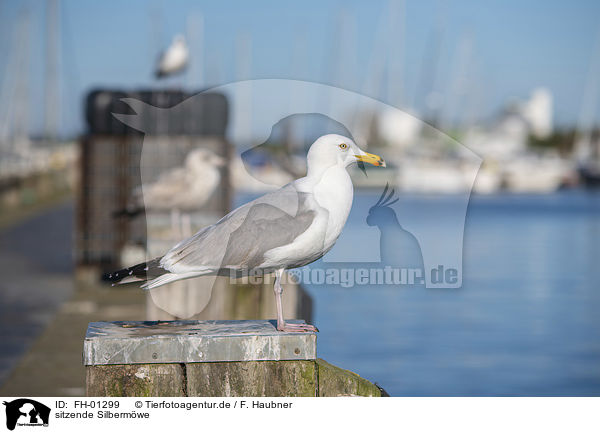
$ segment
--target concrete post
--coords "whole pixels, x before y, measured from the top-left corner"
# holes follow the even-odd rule
[[[237,321],[164,321],[142,322],[94,322],[89,325],[84,343],[83,361],[86,366],[86,392],[88,396],[319,396],[353,395],[382,396],[380,388],[355,374],[338,368],[316,358],[316,333],[284,333],[276,330],[274,321],[260,320]]]

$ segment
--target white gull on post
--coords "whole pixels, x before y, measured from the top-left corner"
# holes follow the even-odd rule
[[[285,270],[304,266],[319,259],[331,249],[340,235],[349,214],[353,199],[353,185],[346,169],[354,163],[363,162],[386,167],[382,157],[364,152],[350,139],[340,135],[330,134],[321,137],[312,144],[307,155],[307,175],[290,183],[278,190],[264,195],[236,209],[211,226],[206,227],[176,245],[162,257],[107,275],[107,279],[115,283],[143,281],[142,289],[152,289],[174,281],[206,275],[246,275],[251,271],[275,274],[274,290],[277,308],[277,330],[291,332],[315,332],[316,328],[308,324],[286,323],[283,317],[281,277]]]

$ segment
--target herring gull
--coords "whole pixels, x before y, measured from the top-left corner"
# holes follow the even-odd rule
[[[196,210],[202,207],[212,195],[218,186],[221,180],[220,168],[225,164],[225,159],[206,148],[197,148],[187,154],[183,165],[161,174],[155,182],[149,183],[135,189],[132,198],[126,208],[112,213],[116,217],[134,217],[142,213],[144,209],[152,211],[170,211],[173,229],[173,233],[177,233],[182,224],[181,220],[185,220],[184,225],[189,229],[189,214],[186,219],[181,217],[181,212],[188,213]],[[184,229],[183,231],[187,236],[192,235]]]
[[[201,148],[193,150],[187,154],[184,165],[176,168],[161,175],[156,182],[143,186],[144,203],[147,209],[161,210],[178,209],[184,211],[193,211],[205,204],[219,184],[221,178],[219,167],[224,166],[225,160],[208,149]]]
[[[174,38],[172,43],[165,52],[161,53],[155,73],[156,78],[161,78],[172,75],[181,71],[187,66],[188,60],[188,48],[185,39],[183,35],[176,35]]]
[[[176,245],[163,256],[107,275],[107,279],[115,284],[141,281],[143,289],[152,289],[174,281],[206,275],[246,275],[250,271],[275,274],[274,290],[277,309],[277,330],[289,332],[315,332],[317,328],[308,324],[286,323],[283,317],[281,280],[284,270],[304,266],[320,258],[332,248],[341,233],[350,211],[353,199],[353,185],[346,169],[354,163],[363,162],[385,167],[382,157],[364,152],[349,138],[331,133],[319,138],[311,146],[307,155],[307,175],[239,207],[214,224],[204,228]]]

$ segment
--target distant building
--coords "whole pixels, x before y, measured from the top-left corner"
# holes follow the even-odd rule
[[[414,144],[420,134],[423,123],[419,118],[409,113],[393,108],[391,108],[379,113],[377,126],[379,135],[386,143],[400,147],[406,147]]]
[[[530,128],[531,134],[537,138],[542,139],[549,137],[552,133],[553,129],[553,100],[552,95],[548,89],[544,88],[537,88],[532,93],[530,99],[522,104],[521,111],[522,116],[528,123]]]
[[[527,144],[530,135],[540,139],[546,138],[553,132],[553,107],[552,96],[549,90],[544,88],[538,88],[533,91],[530,98],[525,101],[518,101],[508,106],[490,128],[482,129],[476,128],[467,132],[463,140],[465,144],[479,154],[485,157],[492,157],[498,159],[509,158],[526,152]]]
[[[224,95],[212,91],[194,95],[177,91],[145,90],[125,92],[114,90],[95,90],[87,96],[86,111],[88,132],[80,141],[81,160],[80,165],[80,189],[77,195],[77,222],[75,252],[76,262],[79,269],[89,269],[96,274],[113,270],[120,266],[121,251],[129,243],[146,242],[146,219],[143,215],[127,217],[119,216],[127,208],[136,189],[141,186],[143,173],[151,183],[162,173],[183,165],[186,156],[192,149],[206,148],[223,157],[230,159],[231,147],[225,137],[228,120],[228,101]],[[220,216],[229,210],[228,170],[223,168],[221,190],[204,206],[214,211]],[[135,111],[130,105],[137,101]]]

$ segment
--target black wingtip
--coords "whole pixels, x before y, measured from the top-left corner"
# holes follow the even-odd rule
[[[116,219],[119,218],[134,218],[140,215],[144,212],[144,208],[140,207],[137,208],[130,209],[126,208],[118,210],[117,210],[112,213],[112,217]]]
[[[381,397],[391,397],[389,393],[383,388],[376,383],[373,384],[379,389],[379,390],[381,394]]]
[[[156,258],[149,261],[140,263],[139,264],[110,273],[106,273],[102,276],[102,280],[106,282],[112,283],[113,286],[121,282],[124,278],[133,276],[138,278],[143,281],[159,276],[167,272],[161,267],[159,258]]]

